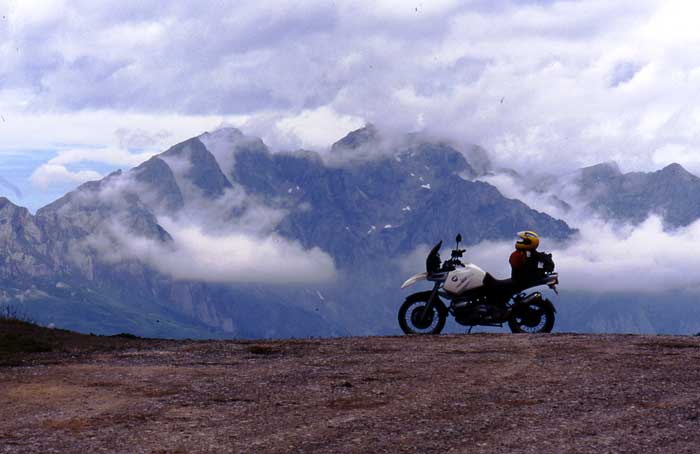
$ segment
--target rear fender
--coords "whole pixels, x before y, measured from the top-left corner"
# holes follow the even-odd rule
[[[527,307],[530,303],[536,302],[552,310],[552,312],[556,313],[556,309],[549,299],[542,298],[541,292],[533,292],[522,299],[513,305],[513,310],[517,315],[519,309]]]
[[[423,292],[418,292],[410,295],[406,297],[406,301],[414,302],[417,301],[425,301],[427,302],[430,298],[432,291],[425,291]],[[444,303],[437,294],[432,303],[434,307],[436,307],[438,311],[441,315],[448,315],[448,310]]]

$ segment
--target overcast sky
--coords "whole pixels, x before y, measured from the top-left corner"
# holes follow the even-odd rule
[[[699,3],[691,1],[595,0],[582,2],[524,1],[265,1],[188,1],[0,0],[0,193],[33,210],[82,181],[99,176],[117,167],[129,168],[147,156],[181,140],[230,123],[280,149],[321,149],[367,121],[391,132],[427,130],[460,143],[478,143],[487,148],[498,162],[517,168],[532,166],[560,171],[611,159],[618,160],[623,170],[653,170],[676,160],[700,174],[700,50]]]

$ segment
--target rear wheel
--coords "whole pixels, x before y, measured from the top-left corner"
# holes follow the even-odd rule
[[[555,320],[555,315],[551,305],[547,300],[539,300],[519,307],[511,315],[508,321],[509,329],[514,333],[548,333],[552,331]]]
[[[439,334],[444,327],[446,320],[446,314],[441,313],[434,305],[428,310],[427,298],[424,300],[411,300],[407,299],[402,305],[399,311],[398,318],[399,324],[404,333],[409,334]]]

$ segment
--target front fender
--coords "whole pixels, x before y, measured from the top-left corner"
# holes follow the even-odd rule
[[[401,289],[407,288],[408,287],[412,285],[421,280],[426,280],[428,275],[428,273],[427,272],[423,272],[415,275],[411,277],[402,284]]]
[[[406,299],[406,301],[414,302],[415,301],[423,301],[428,302],[433,291],[425,291],[423,292],[419,292],[409,295]],[[448,310],[446,306],[437,294],[432,303],[437,309],[440,314],[447,316],[448,314]]]

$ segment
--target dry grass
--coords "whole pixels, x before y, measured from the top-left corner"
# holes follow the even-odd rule
[[[154,348],[160,345],[170,345],[174,341],[157,341],[142,339],[132,335],[122,334],[115,336],[105,336],[87,335],[60,329],[53,329],[40,326],[30,320],[23,318],[18,312],[3,305],[0,315],[0,366],[14,366],[26,364],[32,362],[41,362],[48,363],[60,360],[55,354],[70,356],[83,355],[99,352],[122,350],[135,347],[145,347]]]
[[[53,350],[52,345],[44,339],[33,335],[29,331],[39,327],[35,324],[25,315],[15,307],[5,305],[0,308],[0,365],[7,363],[16,363],[19,354],[26,353],[35,353],[48,352]]]

